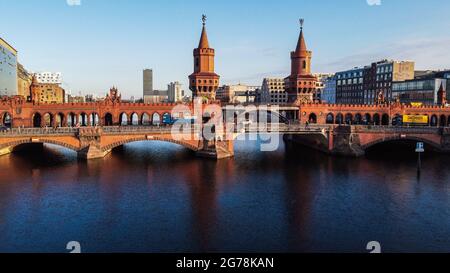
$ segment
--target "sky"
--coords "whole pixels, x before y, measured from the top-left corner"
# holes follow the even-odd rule
[[[17,49],[19,62],[32,72],[49,71],[63,73],[64,87],[75,95],[81,93],[103,95],[114,85],[118,87],[124,97],[142,97],[142,69],[150,68],[154,69],[154,89],[167,89],[168,82],[179,81],[188,91],[188,76],[193,70],[192,49],[198,45],[201,31],[201,14],[207,14],[207,28],[210,45],[216,50],[216,71],[221,77],[221,84],[241,84],[260,85],[264,77],[286,77],[290,70],[290,51],[295,49],[299,32],[299,18],[305,18],[305,36],[308,48],[313,51],[312,69],[314,73],[329,73],[369,64],[382,59],[411,60],[416,61],[416,69],[450,69],[450,1],[446,0],[216,0],[15,0],[0,0],[0,36]]]

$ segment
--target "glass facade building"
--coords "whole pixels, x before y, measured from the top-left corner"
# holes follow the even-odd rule
[[[18,84],[17,79],[17,51],[11,46],[7,42],[0,38],[0,96],[12,96],[17,95]]]
[[[422,103],[425,105],[434,105],[438,103],[438,92],[442,84],[444,90],[447,90],[447,79],[421,79],[419,80],[413,80],[402,82],[394,82],[392,88],[392,94],[394,100],[398,100],[402,103]],[[447,91],[447,100],[449,96]]]

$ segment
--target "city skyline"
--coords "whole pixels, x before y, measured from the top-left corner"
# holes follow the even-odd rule
[[[305,34],[308,38],[308,47],[314,50],[313,73],[332,72],[362,65],[383,58],[413,60],[417,62],[417,69],[441,69],[450,67],[450,53],[445,51],[446,38],[439,36],[441,28],[446,29],[450,24],[450,20],[445,19],[445,7],[450,5],[438,0],[423,3],[415,1],[382,1],[381,5],[370,6],[365,0],[353,0],[337,5],[331,1],[291,1],[291,9],[271,3],[265,3],[263,7],[255,1],[247,1],[239,5],[235,0],[205,5],[197,1],[161,3],[157,5],[135,1],[131,3],[82,0],[81,6],[69,6],[65,1],[44,1],[31,11],[50,15],[34,23],[35,27],[25,27],[34,24],[26,18],[37,18],[25,15],[30,11],[25,10],[30,1],[1,2],[2,8],[23,10],[25,14],[20,21],[7,15],[0,18],[0,23],[16,22],[0,34],[18,50],[19,62],[32,71],[47,71],[62,72],[65,85],[73,92],[104,94],[112,84],[116,86],[128,97],[142,97],[142,69],[151,67],[154,71],[155,89],[163,89],[169,82],[180,81],[187,92],[188,82],[187,76],[192,70],[192,48],[197,45],[200,31],[202,12],[208,15],[208,32],[211,45],[216,49],[216,70],[222,77],[221,84],[231,84],[240,82],[252,85],[260,85],[264,77],[286,76],[289,72],[289,52],[295,48],[299,28],[298,17],[306,17]],[[425,9],[430,20],[419,25],[413,19]],[[400,13],[407,3],[409,14]],[[351,16],[350,20],[340,21],[336,18]],[[369,19],[359,23],[358,18]],[[432,27],[438,23],[442,28]]]

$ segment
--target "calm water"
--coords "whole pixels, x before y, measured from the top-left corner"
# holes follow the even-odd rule
[[[181,147],[159,142],[145,142],[130,144],[99,161],[78,162],[74,152],[47,145],[43,151],[27,150],[21,153],[0,157],[0,252],[65,252],[66,243],[75,240],[81,242],[83,252],[262,252],[365,252],[366,242],[374,240],[381,242],[384,252],[450,252],[450,157],[439,155],[425,157],[423,161],[424,170],[421,179],[417,179],[415,154],[399,155],[399,151],[389,146],[388,152],[370,153],[366,158],[354,159],[331,157],[303,148],[282,146],[277,152],[260,153],[258,141],[236,142],[236,158],[217,162],[199,159]]]

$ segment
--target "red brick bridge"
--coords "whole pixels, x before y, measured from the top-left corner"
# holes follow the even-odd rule
[[[218,158],[229,157],[234,154],[232,139],[219,139],[212,142],[199,139],[184,137],[193,140],[178,141],[169,131],[156,126],[161,124],[165,116],[181,118],[196,113],[193,105],[126,103],[113,96],[108,96],[104,101],[93,103],[63,104],[35,104],[25,101],[19,97],[0,99],[0,124],[14,129],[6,133],[0,133],[0,154],[11,152],[15,146],[27,143],[49,143],[63,146],[76,151],[84,158],[95,158],[102,157],[117,146],[136,141],[157,140],[177,143],[200,154]],[[414,107],[402,105],[375,105],[371,106],[349,105],[304,104],[280,106],[279,113],[294,121],[287,127],[280,126],[279,133],[284,134],[287,140],[298,141],[331,154],[362,155],[367,148],[380,143],[397,140],[423,141],[438,151],[448,152],[450,140],[449,136],[450,108],[438,106],[428,107]],[[423,127],[397,127],[392,125],[393,119],[403,115],[425,115],[429,117],[429,123]],[[308,120],[309,128],[304,127]],[[202,105],[206,109],[209,105]]]

